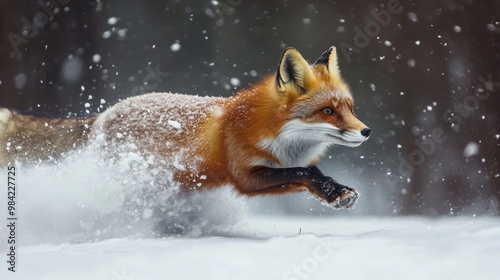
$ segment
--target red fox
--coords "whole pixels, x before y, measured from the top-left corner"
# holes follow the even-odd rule
[[[35,162],[59,158],[70,151],[94,141],[101,141],[103,149],[112,154],[114,150],[131,143],[143,158],[152,157],[154,163],[172,171],[174,180],[187,190],[210,189],[230,184],[238,193],[249,196],[281,194],[307,190],[334,208],[352,208],[360,195],[356,190],[340,184],[330,177],[325,176],[316,166],[329,147],[336,144],[352,147],[358,146],[370,137],[371,130],[355,117],[353,99],[347,84],[341,78],[338,66],[336,49],[331,47],[321,55],[311,66],[294,47],[285,49],[280,60],[277,72],[255,85],[230,98],[204,97],[167,93],[152,93],[129,98],[114,105],[98,116],[79,119],[50,119],[26,115],[5,109],[0,109],[0,167],[16,162]]]

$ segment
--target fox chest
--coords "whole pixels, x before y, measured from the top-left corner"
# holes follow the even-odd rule
[[[273,140],[264,140],[259,143],[260,147],[272,155],[280,163],[275,163],[269,160],[265,161],[264,165],[272,167],[280,167],[284,168],[297,167],[305,167],[310,165],[324,155],[328,148],[328,144],[326,143],[307,140],[291,140],[280,138]]]

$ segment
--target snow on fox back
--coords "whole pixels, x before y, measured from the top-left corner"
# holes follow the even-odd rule
[[[171,93],[152,93],[129,98],[118,103],[106,111],[96,120],[93,133],[98,141],[104,141],[106,146],[114,147],[110,151],[126,147],[137,150],[141,157],[155,157],[162,154],[161,162],[165,165],[183,169],[180,163],[179,157],[183,157],[196,143],[198,139],[197,134],[204,122],[224,99],[215,97],[203,97]],[[168,158],[164,155],[173,155]],[[166,161],[174,159],[171,163]]]

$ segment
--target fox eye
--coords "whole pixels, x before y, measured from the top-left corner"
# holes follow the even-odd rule
[[[334,110],[330,107],[325,107],[327,108],[323,108],[322,111],[324,114],[329,115],[334,115],[336,114]]]

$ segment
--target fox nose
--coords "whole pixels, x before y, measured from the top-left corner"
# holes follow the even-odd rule
[[[361,131],[361,135],[366,137],[368,138],[371,134],[372,130],[369,128],[365,128]]]

